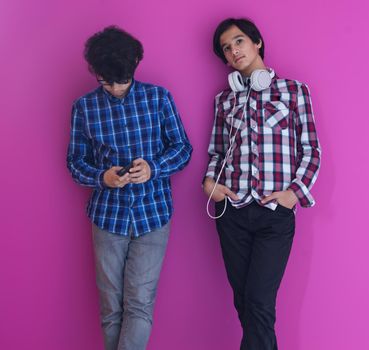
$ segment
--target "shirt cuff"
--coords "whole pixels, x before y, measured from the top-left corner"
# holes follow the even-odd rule
[[[302,207],[311,207],[315,205],[315,201],[313,197],[308,189],[300,180],[296,179],[291,183],[291,184],[288,189],[290,189],[294,192],[298,199],[301,206]]]
[[[104,176],[105,170],[100,170],[97,172],[96,179],[96,183],[98,188],[103,189],[107,188],[108,186],[105,185],[104,180]]]
[[[152,160],[146,160],[146,161],[150,167],[151,173],[151,179],[155,179],[159,177],[161,172],[161,168],[159,162]]]
[[[210,165],[204,177],[203,181],[204,183],[205,178],[208,177],[214,180],[215,182],[217,177],[217,176],[215,172],[215,167],[210,167]]]

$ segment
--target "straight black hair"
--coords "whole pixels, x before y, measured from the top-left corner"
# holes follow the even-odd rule
[[[265,46],[264,41],[259,30],[253,22],[247,19],[243,18],[237,19],[231,18],[227,18],[218,25],[215,31],[213,38],[213,50],[216,55],[225,63],[227,63],[223,50],[220,44],[220,39],[221,35],[231,27],[234,26],[238,27],[241,31],[245,34],[256,44],[262,43],[259,50],[259,54],[263,60],[264,58],[264,50]]]

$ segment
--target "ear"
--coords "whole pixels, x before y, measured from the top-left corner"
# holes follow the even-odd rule
[[[257,45],[257,47],[259,50],[262,46],[262,42],[261,39]]]

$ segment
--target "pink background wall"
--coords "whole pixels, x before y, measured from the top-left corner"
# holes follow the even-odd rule
[[[144,43],[145,55],[136,78],[166,86],[173,94],[194,148],[193,158],[187,169],[173,178],[175,205],[172,234],[159,288],[153,331],[149,350],[237,350],[241,335],[223,265],[214,224],[205,214],[205,201],[200,185],[207,159],[206,151],[213,117],[212,110],[213,96],[226,86],[227,69],[211,52],[211,37],[217,23],[227,16],[249,16],[259,25],[266,42],[266,62],[282,77],[294,78],[308,83],[311,89],[319,134],[323,149],[323,165],[314,192],[318,204],[310,210],[298,210],[296,238],[286,274],[279,294],[277,331],[281,350],[328,350],[369,349],[369,303],[368,170],[368,89],[368,4],[363,0],[311,1],[281,0],[246,1],[192,0],[180,1],[158,0],[99,0],[29,1],[14,0],[0,3],[1,74],[0,125],[1,166],[0,177],[1,190],[0,295],[0,349],[59,350],[102,349],[89,222],[84,210],[89,191],[74,184],[65,167],[65,156],[68,139],[71,104],[73,100],[95,86],[95,81],[88,73],[82,57],[83,44],[88,36],[107,25],[118,24],[137,36]]]

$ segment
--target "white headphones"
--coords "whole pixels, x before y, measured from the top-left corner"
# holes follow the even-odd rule
[[[269,71],[264,69],[258,69],[253,71],[250,77],[251,83],[251,88],[256,91],[261,91],[268,88],[271,84],[271,81],[275,74],[273,70]],[[228,81],[231,88],[235,92],[240,92],[245,90],[246,88],[242,75],[239,71],[234,71],[228,75]]]

